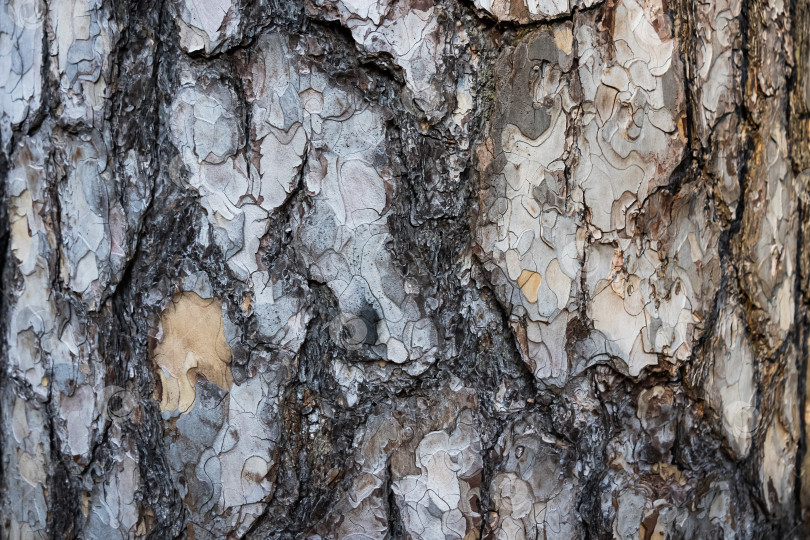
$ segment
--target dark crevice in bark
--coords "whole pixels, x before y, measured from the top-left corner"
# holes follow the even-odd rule
[[[392,539],[402,538],[404,530],[403,524],[393,488],[393,475],[391,467],[391,460],[389,456],[386,467],[385,487],[388,512],[388,537]]]
[[[795,506],[794,512],[802,525],[802,531],[805,536],[810,536],[810,522],[807,518],[807,486],[810,482],[804,477],[808,474],[803,465],[807,459],[809,449],[808,432],[808,418],[806,413],[808,405],[807,380],[810,361],[810,319],[808,315],[808,307],[804,301],[801,275],[805,246],[805,229],[803,225],[809,218],[806,198],[800,198],[799,205],[799,226],[797,244],[797,272],[795,294],[795,309],[796,317],[794,323],[795,327],[796,347],[799,352],[798,357],[798,407],[800,420],[799,425],[800,430],[795,465],[797,486],[794,492]]]
[[[184,208],[178,208],[177,201],[166,194],[167,186],[159,183],[165,173],[168,153],[161,141],[165,128],[165,121],[159,113],[161,101],[166,98],[162,79],[171,59],[166,38],[171,32],[171,23],[166,14],[167,4],[152,4],[137,5],[129,15],[133,45],[121,54],[138,51],[137,41],[142,32],[151,32],[149,39],[155,40],[151,61],[151,71],[140,75],[146,83],[146,96],[132,95],[132,99],[142,101],[136,106],[146,108],[146,117],[142,114],[136,118],[141,125],[125,124],[121,133],[131,134],[136,151],[151,157],[152,174],[147,179],[150,195],[137,229],[133,233],[132,254],[111,302],[112,312],[110,324],[113,330],[106,341],[107,356],[110,360],[111,376],[114,383],[141,398],[140,422],[127,421],[121,426],[127,438],[133,441],[142,484],[142,513],[148,510],[153,523],[148,537],[157,539],[181,537],[185,529],[185,511],[173,483],[167,462],[163,436],[163,420],[156,403],[152,398],[153,378],[147,354],[150,326],[143,302],[143,297],[159,269],[173,267],[168,259],[177,252],[167,238],[160,238],[162,231],[187,231],[194,220],[183,220]],[[122,107],[127,94],[118,97]],[[182,242],[183,234],[173,237]]]
[[[539,20],[533,20],[523,23],[511,20],[499,20],[494,16],[483,10],[479,9],[475,6],[474,0],[459,0],[459,4],[464,8],[474,14],[477,21],[490,29],[506,34],[513,32],[521,36],[534,30],[543,28],[564,22],[574,22],[577,16],[602,10],[604,4],[612,2],[612,0],[598,0],[591,5],[585,7],[577,5],[573,6],[569,12]]]
[[[609,525],[607,521],[608,517],[603,515],[598,495],[604,490],[600,488],[607,468],[605,450],[615,431],[610,413],[603,402],[601,406],[599,426],[588,426],[592,429],[601,432],[599,438],[600,448],[586,447],[580,450],[584,450],[593,457],[590,465],[592,469],[589,475],[585,476],[577,503],[578,513],[584,524],[583,530],[585,538],[609,538]],[[587,376],[596,396],[601,397],[594,379],[596,369],[590,369]]]
[[[10,251],[10,218],[8,211],[10,197],[8,191],[8,178],[11,167],[4,152],[0,152],[0,314],[0,332],[3,337],[9,335],[9,322],[6,314],[10,312],[9,305],[9,299],[12,293],[12,279],[14,272]],[[8,379],[9,367],[9,344],[4,337],[0,342],[0,398],[0,418],[5,418],[7,413],[5,397],[11,394],[11,383]],[[5,429],[0,429],[0,485],[7,486],[6,470],[8,461],[6,449],[11,447],[8,443],[8,435]],[[1,493],[0,498],[0,505],[5,507],[8,493]]]
[[[532,398],[545,394],[538,386],[534,375],[520,355],[517,339],[509,323],[510,316],[504,307],[497,300],[491,285],[485,281],[486,274],[478,261],[473,258],[476,286],[480,296],[489,298],[486,302],[487,309],[494,313],[498,328],[489,328],[473,342],[473,349],[465,355],[463,350],[458,359],[471,358],[471,362],[466,367],[471,371],[467,382],[477,389],[483,408],[492,410],[491,397],[494,392],[493,383],[501,375],[509,375],[514,379],[522,381],[521,387],[528,391],[525,398]],[[470,321],[466,321],[468,332],[472,334]]]
[[[747,210],[745,202],[749,186],[748,177],[754,150],[753,145],[759,129],[748,107],[749,91],[756,92],[756,88],[749,88],[750,80],[751,55],[756,53],[757,45],[755,41],[758,37],[755,33],[759,19],[752,20],[752,11],[756,11],[758,0],[741,0],[740,33],[742,38],[741,51],[741,82],[742,92],[739,113],[743,128],[739,173],[740,192],[736,217],[729,229],[728,245],[730,254],[728,258],[734,266],[733,276],[737,281],[737,288],[740,292],[739,296],[745,306],[743,319],[746,330],[754,344],[759,337],[752,327],[749,313],[756,307],[749,300],[742,274],[744,270],[732,257],[741,250],[743,220]],[[755,368],[755,377],[758,388],[757,399],[762,400],[762,390],[761,369]],[[759,418],[755,429],[759,430],[764,424]],[[752,446],[756,446],[757,438],[755,437]],[[755,79],[752,85],[757,85]]]
[[[803,467],[808,455],[808,417],[806,413],[808,404],[807,383],[810,349],[809,320],[805,294],[807,267],[805,262],[808,258],[806,241],[810,241],[805,234],[808,230],[805,225],[810,221],[808,205],[808,175],[801,170],[806,164],[810,142],[802,138],[809,130],[801,124],[808,124],[810,103],[803,103],[809,96],[802,96],[802,85],[810,86],[806,78],[810,77],[802,63],[807,61],[802,56],[810,51],[810,3],[806,0],[791,0],[788,13],[792,22],[793,54],[793,64],[787,84],[789,103],[786,115],[789,128],[790,156],[799,191],[797,245],[795,261],[794,294],[794,328],[795,344],[798,355],[798,386],[797,393],[799,416],[799,433],[795,464],[796,476],[794,492],[794,514],[798,521],[797,526],[805,536],[810,535],[810,524],[806,511],[809,481],[804,477],[808,474]]]
[[[327,365],[330,357],[338,353],[337,346],[329,340],[328,323],[338,312],[337,300],[327,286],[310,280],[308,285],[312,291],[315,317],[310,322],[302,349],[298,355],[298,370],[284,392],[285,397],[279,405],[285,428],[279,442],[279,480],[276,491],[263,514],[250,529],[254,537],[281,538],[299,538],[320,523],[340,492],[338,488],[340,480],[352,466],[353,447],[352,441],[358,427],[368,415],[373,401],[384,397],[364,393],[364,399],[351,410],[336,401],[339,391]],[[327,428],[311,439],[305,420],[305,412],[316,409],[327,415]],[[337,471],[335,478],[330,478],[331,471]]]

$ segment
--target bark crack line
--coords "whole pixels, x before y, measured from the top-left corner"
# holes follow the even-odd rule
[[[391,456],[389,455],[386,461],[385,476],[385,490],[388,509],[388,528],[389,538],[401,538],[404,530],[404,526],[393,487],[393,474],[391,462]]]

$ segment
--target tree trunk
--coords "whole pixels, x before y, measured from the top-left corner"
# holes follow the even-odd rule
[[[355,539],[802,538],[810,532],[807,376],[810,239],[810,0],[259,0],[4,0],[0,13],[0,262],[3,274],[0,402],[3,538],[350,538]]]

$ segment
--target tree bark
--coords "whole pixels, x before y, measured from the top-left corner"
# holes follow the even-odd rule
[[[518,539],[541,538],[805,538],[810,532],[807,376],[810,239],[810,0],[305,0],[120,0],[2,0],[0,11],[0,263],[2,267],[0,429],[2,538],[309,538]]]

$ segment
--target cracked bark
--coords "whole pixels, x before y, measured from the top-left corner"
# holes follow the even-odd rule
[[[810,533],[807,377],[810,239],[810,3],[806,0],[676,0],[376,0],[229,0],[117,2],[94,0],[3,0],[0,9],[0,244],[3,376],[0,382],[3,538],[415,538],[804,538]]]

